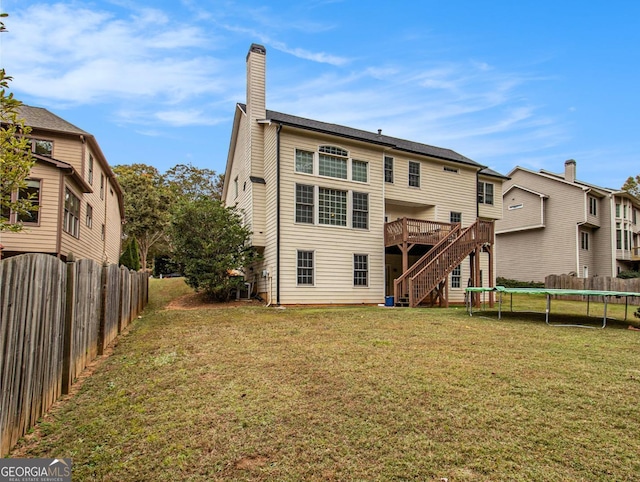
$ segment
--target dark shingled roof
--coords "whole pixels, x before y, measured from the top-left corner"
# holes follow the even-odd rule
[[[89,133],[79,128],[54,114],[43,108],[29,106],[24,104],[19,107],[19,117],[24,119],[26,125],[38,129],[42,129],[72,134],[85,135],[90,135]]]
[[[347,138],[364,141],[392,148],[398,150],[419,154],[464,164],[480,168],[486,167],[452,150],[406,140],[339,125],[309,119],[273,111],[266,110],[267,119],[273,121],[286,125]],[[244,103],[239,105],[246,111]]]

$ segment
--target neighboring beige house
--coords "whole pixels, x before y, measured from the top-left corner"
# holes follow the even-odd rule
[[[59,117],[45,109],[23,105],[20,110],[20,116],[32,130],[29,136],[32,141],[33,155],[36,162],[30,173],[27,190],[31,193],[35,193],[39,209],[22,218],[25,229],[18,233],[0,233],[0,242],[3,246],[2,257],[26,253],[47,253],[66,260],[69,253],[73,253],[76,259],[87,258],[101,262],[118,263],[119,259],[124,213],[122,192],[94,136]],[[16,213],[2,213],[13,222],[18,221]]]
[[[225,176],[223,199],[226,204],[238,206],[253,234],[252,243],[264,255],[261,262],[245,269],[245,277],[255,291],[274,304],[382,303],[386,296],[395,296],[395,301],[414,306],[428,301],[444,303],[464,301],[464,289],[468,283],[494,285],[493,224],[502,214],[501,191],[505,177],[453,151],[365,131],[266,110],[265,75],[266,53],[265,47],[253,44],[247,56],[247,104],[237,104]]]
[[[640,261],[640,202],[627,192],[588,184],[576,179],[576,162],[568,159],[565,163],[565,174],[556,174],[543,170],[536,172],[517,166],[507,175],[511,178],[503,184],[503,200],[504,212],[501,220],[496,223],[497,271],[498,276],[516,280],[541,282],[550,274],[573,274],[580,277],[615,276],[624,270],[637,269]]]

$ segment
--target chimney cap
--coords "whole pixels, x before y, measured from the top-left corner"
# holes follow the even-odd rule
[[[565,165],[571,164],[575,165],[576,163],[577,162],[573,159],[570,159],[565,161]]]
[[[253,52],[259,54],[266,55],[266,48],[262,45],[254,43],[253,42],[249,50],[249,53]]]

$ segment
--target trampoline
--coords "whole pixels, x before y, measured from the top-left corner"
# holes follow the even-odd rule
[[[501,286],[494,287],[470,287],[466,288],[467,294],[489,292],[495,292],[499,294],[498,299],[498,319],[501,319],[503,294],[511,294],[510,307],[513,312],[513,294],[538,295],[546,295],[546,302],[545,321],[548,326],[556,326],[594,328],[591,326],[580,324],[554,324],[550,323],[549,317],[551,309],[551,297],[555,295],[566,296],[582,296],[587,298],[587,316],[589,316],[589,308],[590,298],[595,296],[604,298],[604,314],[601,329],[606,328],[607,318],[607,305],[610,297],[620,298],[625,297],[625,321],[627,320],[628,310],[628,301],[630,297],[640,297],[640,293],[634,292],[605,291],[589,290],[563,289],[539,288],[508,288]],[[473,316],[473,309],[472,296],[467,296],[466,304],[469,315]]]

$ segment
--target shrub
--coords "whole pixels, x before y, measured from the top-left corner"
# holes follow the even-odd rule
[[[622,271],[618,274],[617,278],[622,279],[627,279],[640,278],[640,271],[628,270],[624,271]]]
[[[514,280],[501,277],[496,277],[496,285],[501,286],[508,288],[544,288],[545,285],[544,282],[524,281]]]
[[[180,204],[174,213],[170,229],[170,236],[173,248],[173,260],[182,267],[186,283],[197,291],[203,291],[207,297],[220,301],[228,300],[232,291],[242,285],[243,281],[242,277],[230,276],[230,271],[247,266],[257,258],[257,252],[249,245],[251,231],[244,226],[240,214],[233,208],[224,207],[221,202],[204,197]]]

